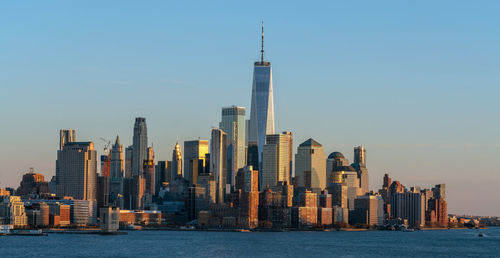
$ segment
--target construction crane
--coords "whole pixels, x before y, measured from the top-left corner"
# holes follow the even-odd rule
[[[100,137],[101,140],[105,142],[104,153],[106,155],[108,155],[109,146],[111,145],[111,141],[108,140],[102,137]]]

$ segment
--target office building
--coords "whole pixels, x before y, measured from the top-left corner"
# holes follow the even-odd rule
[[[326,157],[322,145],[316,141],[310,138],[298,146],[296,155],[295,156],[295,185],[298,187],[303,187],[318,193],[326,187]]]
[[[22,180],[19,187],[17,188],[16,193],[17,195],[25,197],[34,196],[38,196],[50,193],[48,182],[44,181],[44,175],[34,172],[33,168],[30,168],[30,172],[23,175]]]
[[[132,166],[133,150],[133,146],[128,146],[125,150],[125,177],[127,178],[131,178],[132,176]]]
[[[148,144],[146,119],[142,117],[136,117],[134,127],[133,141],[132,164],[132,176],[138,176],[144,174],[143,167],[144,160],[147,160],[148,150],[147,151]]]
[[[419,228],[425,225],[425,205],[422,197],[420,192],[415,192],[406,191],[402,192],[391,192],[391,212],[392,218],[396,219],[400,219],[407,220],[410,227]]]
[[[205,164],[205,157],[208,152],[209,146],[208,140],[203,140],[197,139],[199,140],[184,141],[184,177],[189,183],[189,185],[196,184],[198,175],[203,172]],[[201,167],[199,162],[201,161]]]
[[[235,183],[236,173],[238,169],[243,168],[246,164],[246,123],[245,119],[246,111],[245,107],[231,106],[231,107],[222,107],[222,119],[220,123],[220,127],[227,135],[227,159],[228,163],[227,168],[227,183],[234,187]]]
[[[226,171],[227,161],[226,163],[227,151],[227,134],[222,130],[217,128],[213,128],[211,132],[210,155],[210,163],[211,173],[215,179],[217,195],[216,202],[219,203],[223,203],[226,192],[226,182],[227,176]]]
[[[344,166],[345,167],[349,167],[349,161],[345,158],[343,154],[339,152],[333,152],[328,156],[326,164],[326,184],[330,183],[334,183],[335,179],[333,177],[333,172],[338,171],[342,171]]]
[[[172,171],[171,179],[172,181],[178,179],[182,178],[183,174],[182,173],[182,154],[180,146],[177,141],[176,143],[173,150],[172,157],[172,166],[171,173]]]
[[[115,142],[116,143],[112,146],[111,153],[111,159],[110,174],[112,178],[122,178],[124,175],[124,166],[123,149],[123,145],[120,144],[119,136],[117,136]]]
[[[262,163],[262,159],[263,147],[266,142],[266,135],[271,135],[275,133],[274,118],[273,88],[272,75],[272,70],[270,62],[264,61],[264,36],[263,25],[262,27],[262,33],[261,60],[254,63],[251,106],[248,135],[248,146],[256,145],[258,149],[258,153],[259,163]]]
[[[92,142],[71,142],[64,145],[62,150],[58,150],[58,156],[56,164],[56,187],[58,196],[71,196],[76,199],[91,200],[96,200],[97,168],[97,153]]]
[[[12,225],[15,227],[20,227],[27,226],[28,219],[23,202],[19,196],[2,195],[0,198],[0,224],[7,224]]]
[[[75,142],[76,140],[75,134],[75,130],[71,129],[61,129],[60,132],[60,143],[59,150],[62,150],[64,145],[67,143]]]
[[[156,186],[156,191],[158,194],[159,189],[165,184],[163,183],[169,183],[171,180],[171,161],[158,161],[156,166],[155,169],[155,174],[156,180],[155,178]]]
[[[357,197],[354,201],[354,205],[355,209],[349,213],[349,223],[354,225],[354,224],[377,225],[383,225],[384,219],[383,197],[376,195],[366,195]]]
[[[147,152],[147,158],[144,160],[143,165],[143,170],[144,172],[143,177],[145,178],[146,184],[146,192],[152,195],[155,195],[156,191],[155,189],[156,185],[155,178],[156,180],[155,173],[155,158],[154,151],[152,147],[148,147]]]
[[[290,161],[292,158],[289,151],[291,141],[291,135],[286,132],[281,134],[266,135],[266,143],[264,146],[263,151],[262,168],[259,175],[260,185],[260,189],[263,190],[268,186],[272,189],[277,190],[278,182],[285,182],[290,185]]]
[[[364,147],[360,146],[354,148],[354,163],[350,165],[355,169],[358,174],[359,182],[359,186],[361,189],[361,194],[365,194],[369,192],[369,178],[368,171],[366,167],[366,151]]]

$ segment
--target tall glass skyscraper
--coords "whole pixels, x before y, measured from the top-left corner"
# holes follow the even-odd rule
[[[275,130],[274,125],[274,112],[273,93],[272,70],[270,62],[264,62],[264,51],[263,49],[264,35],[263,24],[262,27],[262,36],[261,59],[260,61],[254,63],[254,67],[252,91],[251,110],[249,124],[249,130],[248,143],[249,149],[253,146],[257,145],[258,149],[258,155],[259,163],[262,163],[262,156],[263,146],[265,143],[266,135],[270,134],[274,134]]]
[[[220,127],[227,135],[228,152],[227,157],[228,162],[227,167],[227,183],[234,187],[235,185],[236,172],[241,168],[246,167],[245,142],[246,137],[245,130],[246,132],[245,118],[246,110],[244,107],[234,106],[222,108],[222,119],[220,123]]]
[[[143,175],[144,173],[143,164],[146,159],[148,154],[147,149],[147,135],[146,118],[139,117],[135,119],[133,139],[132,167],[132,175],[134,176]]]

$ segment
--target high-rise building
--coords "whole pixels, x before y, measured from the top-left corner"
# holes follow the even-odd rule
[[[368,193],[369,191],[369,178],[368,171],[366,167],[366,151],[364,147],[360,146],[354,148],[354,163],[350,165],[357,171],[359,180],[359,186],[361,189],[362,194]]]
[[[133,146],[128,146],[125,150],[125,177],[127,178],[131,178],[132,176],[132,166],[133,150]]]
[[[112,147],[111,154],[111,164],[110,168],[111,172],[110,173],[112,178],[122,178],[124,173],[124,166],[123,151],[123,147],[120,143],[119,137],[117,135],[115,143]]]
[[[422,197],[420,192],[415,192],[405,191],[403,192],[391,192],[391,214],[393,218],[398,219],[407,219],[410,227],[414,227],[418,228],[425,225],[425,208],[424,201]]]
[[[155,179],[156,185],[156,191],[158,194],[159,189],[163,186],[163,183],[166,183],[171,181],[171,162],[169,161],[158,161],[156,166],[155,169],[155,173],[156,181]]]
[[[171,179],[172,181],[176,179],[182,178],[183,174],[182,173],[182,155],[180,146],[177,141],[176,144],[174,147],[173,153],[172,156],[172,166],[171,173],[172,171]]]
[[[337,171],[345,170],[345,167],[349,167],[349,161],[345,158],[343,154],[339,152],[332,152],[328,157],[326,163],[326,183],[332,183],[336,180],[333,177],[334,172]]]
[[[23,202],[19,196],[14,196],[4,195],[0,197],[0,224],[7,224],[15,226],[27,226],[28,222],[28,219]]]
[[[244,107],[232,106],[230,107],[222,107],[222,119],[220,123],[220,127],[227,135],[228,152],[227,157],[228,162],[227,171],[227,183],[234,187],[235,183],[236,173],[238,169],[243,168],[246,164],[246,124],[245,120],[246,110]]]
[[[249,126],[248,146],[252,146],[256,145],[258,148],[258,153],[259,163],[262,163],[262,159],[263,147],[266,142],[266,135],[274,134],[274,111],[273,94],[272,71],[270,62],[264,61],[264,35],[263,24],[262,26],[262,35],[261,40],[262,44],[261,49],[261,60],[254,63],[253,81],[252,90],[251,108]]]
[[[155,174],[155,160],[154,151],[152,147],[148,147],[148,154],[146,159],[144,160],[143,165],[143,170],[144,172],[143,177],[145,178],[146,182],[146,192],[150,194],[151,195],[155,195],[156,191],[155,189],[156,185],[155,180],[156,179]]]
[[[359,223],[369,225],[383,225],[384,216],[383,201],[382,197],[377,195],[365,195],[356,198],[354,202],[355,210],[350,212],[349,216],[349,220],[350,224],[355,224]]]
[[[44,181],[44,175],[34,172],[33,168],[30,168],[30,172],[23,175],[20,185],[16,191],[16,195],[24,197],[25,196],[36,195],[41,196],[39,195],[50,193],[48,182]]]
[[[135,120],[133,139],[132,167],[132,176],[143,175],[144,171],[143,170],[143,162],[147,159],[148,151],[147,149],[148,145],[146,119],[138,116]]]
[[[290,161],[292,158],[289,151],[291,140],[291,134],[286,133],[279,134],[266,135],[266,143],[263,147],[263,151],[262,168],[259,173],[260,189],[264,190],[268,185],[271,189],[276,190],[279,182],[290,184]]]
[[[189,181],[189,185],[196,184],[197,178],[201,169],[202,172],[205,165],[205,156],[208,152],[209,145],[207,140],[203,140],[197,139],[199,140],[184,141],[184,178]],[[197,163],[201,160],[201,166]],[[196,165],[196,169],[193,168],[193,163],[195,167]]]
[[[226,181],[227,177],[226,170],[227,161],[226,163],[227,151],[227,137],[226,133],[222,130],[217,128],[213,128],[211,132],[210,155],[210,164],[211,172],[214,177],[216,185],[216,199],[217,203],[223,203],[226,192]]]
[[[298,187],[303,187],[318,193],[326,187],[326,157],[322,145],[316,141],[310,138],[298,146],[295,158],[295,185]]]
[[[67,143],[70,143],[76,141],[75,132],[75,130],[71,129],[61,129],[60,132],[60,146],[59,150],[62,150],[64,145]]]
[[[97,168],[97,153],[92,142],[74,142],[70,143],[66,143],[63,147],[63,149],[58,151],[56,175],[56,183],[57,195],[62,196],[71,196],[76,199],[91,200],[96,200]]]

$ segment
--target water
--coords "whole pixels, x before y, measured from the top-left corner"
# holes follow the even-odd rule
[[[69,234],[50,234],[46,237],[16,236],[8,236],[0,237],[0,257],[24,257],[28,256],[39,257],[136,257],[140,256],[155,257],[192,257],[199,256],[233,257],[237,256],[252,257],[318,257],[333,256],[356,257],[407,256],[418,257],[464,257],[468,256],[479,257],[500,257],[500,227],[478,230],[449,230],[405,232],[376,231],[360,232],[254,232],[250,233],[240,232],[215,232],[149,231],[130,231],[128,235],[107,236],[97,235]],[[486,236],[482,238],[477,236],[479,232],[483,232]]]

